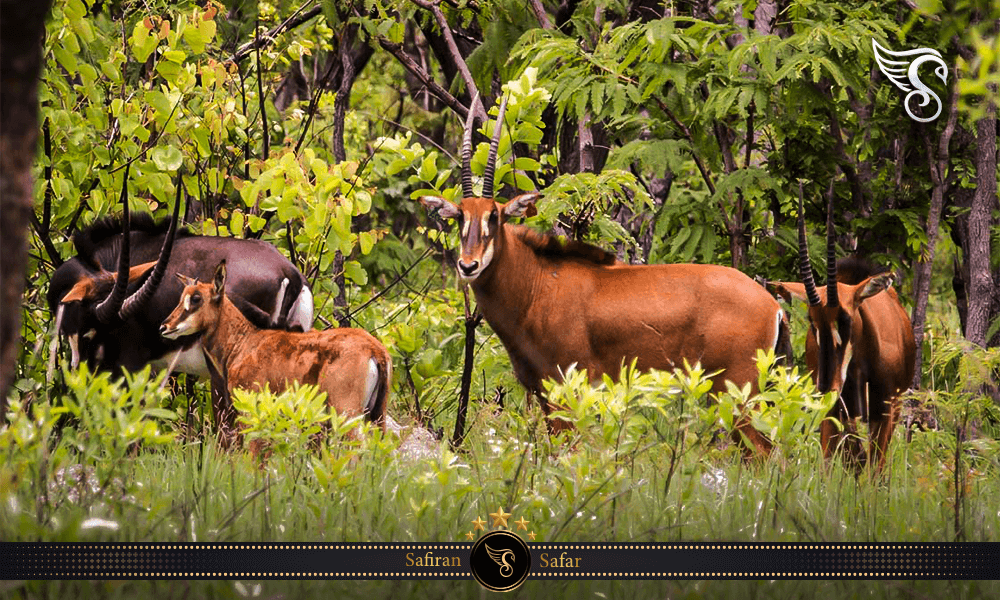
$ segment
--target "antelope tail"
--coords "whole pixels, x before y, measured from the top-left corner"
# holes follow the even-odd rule
[[[777,364],[791,367],[793,358],[788,319],[785,311],[779,309],[777,320],[777,331],[774,349],[777,359]]]
[[[388,402],[389,391],[391,386],[391,361],[383,361],[373,356],[369,361],[369,372],[366,381],[366,391],[365,414],[368,420],[378,425],[383,425]]]

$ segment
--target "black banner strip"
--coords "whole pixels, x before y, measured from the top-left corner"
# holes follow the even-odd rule
[[[0,579],[244,579],[471,579],[470,560],[471,543],[336,543],[228,543],[0,543]],[[1000,543],[874,543],[860,544],[702,543],[645,544],[599,543],[563,544],[527,543],[532,561],[528,579],[981,579],[1000,579]]]

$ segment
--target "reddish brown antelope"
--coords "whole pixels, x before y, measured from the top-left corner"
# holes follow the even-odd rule
[[[290,380],[316,385],[327,394],[327,405],[348,418],[361,415],[385,429],[385,416],[391,380],[391,359],[385,347],[369,333],[359,329],[346,328],[300,332],[260,329],[247,320],[225,294],[226,264],[223,260],[216,269],[213,282],[205,283],[177,274],[185,285],[177,306],[161,325],[160,334],[170,339],[199,334],[208,358],[225,378],[228,391],[235,388],[259,390],[267,384],[272,392],[281,393]]]
[[[774,282],[770,285],[789,302],[793,296],[808,303],[810,330],[806,340],[806,363],[820,392],[837,391],[838,400],[827,416],[835,418],[844,425],[844,433],[831,418],[821,423],[821,445],[825,456],[829,458],[841,442],[841,437],[853,431],[853,420],[859,418],[870,424],[867,464],[877,463],[878,471],[884,468],[891,436],[900,414],[899,394],[909,386],[914,372],[915,346],[911,323],[891,285],[893,278],[891,273],[874,274],[870,266],[854,258],[836,262],[835,236],[832,219],[832,192],[828,206],[827,225],[827,285],[817,290],[808,256],[801,192],[798,219],[800,271],[803,283]],[[860,463],[864,453],[859,444],[852,444],[852,459]]]
[[[736,269],[715,265],[678,264],[633,266],[618,263],[613,254],[587,244],[557,238],[508,223],[509,218],[534,214],[538,193],[527,193],[501,204],[493,198],[493,177],[498,136],[494,136],[488,157],[482,196],[473,195],[470,167],[472,118],[468,119],[463,144],[463,199],[455,204],[441,197],[425,196],[419,199],[428,210],[436,210],[444,218],[457,220],[461,230],[461,252],[457,264],[459,278],[471,286],[482,314],[506,347],[517,379],[531,393],[537,395],[547,416],[551,410],[542,395],[542,379],[561,379],[561,371],[575,362],[596,383],[604,373],[617,378],[623,363],[636,359],[639,370],[681,368],[685,359],[712,372],[721,371],[714,379],[714,392],[726,390],[725,380],[757,389],[756,350],[774,348],[787,333],[780,304],[761,286]],[[744,419],[739,428],[752,446],[767,454],[771,443]],[[501,104],[498,123],[502,123],[505,104]],[[560,428],[558,423],[550,420],[550,429]]]

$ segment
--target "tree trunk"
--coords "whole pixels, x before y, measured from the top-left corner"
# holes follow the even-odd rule
[[[945,191],[947,187],[947,170],[950,158],[949,144],[957,122],[957,109],[958,91],[956,86],[951,95],[946,125],[940,136],[936,152],[931,141],[932,133],[928,127],[923,128],[929,170],[933,184],[930,207],[926,223],[926,228],[928,240],[926,249],[922,252],[915,269],[914,282],[915,302],[911,318],[912,328],[917,348],[913,380],[911,384],[914,389],[919,388],[922,380],[922,344],[933,264],[936,250],[936,244],[942,211]]]
[[[976,123],[976,140],[975,159],[977,174],[977,184],[969,219],[969,264],[970,284],[968,303],[966,339],[981,346],[987,346],[987,333],[993,318],[994,284],[990,268],[990,231],[992,223],[991,213],[997,203],[997,182],[996,178],[997,158],[996,107],[990,105],[986,115]]]
[[[4,422],[7,409],[7,392],[15,377],[20,332],[21,304],[27,258],[27,233],[33,210],[33,179],[31,171],[38,137],[38,106],[37,89],[42,62],[41,55],[45,21],[51,1],[2,0],[0,7],[4,16],[0,27],[0,146],[0,261],[0,423]]]

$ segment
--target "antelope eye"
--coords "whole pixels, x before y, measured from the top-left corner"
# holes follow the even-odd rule
[[[494,209],[491,213],[489,217],[489,221],[492,223],[496,222],[498,218],[498,213],[496,209]]]
[[[200,305],[202,298],[200,294],[193,294],[190,298],[190,305],[195,307]]]

